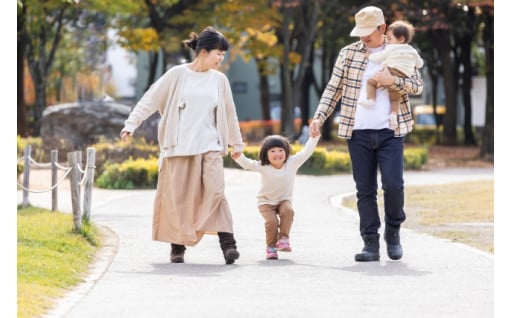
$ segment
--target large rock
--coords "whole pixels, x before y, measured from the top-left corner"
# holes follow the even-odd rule
[[[110,102],[96,101],[86,102],[63,104],[47,107],[43,114],[41,129],[41,136],[46,150],[59,149],[59,158],[64,151],[64,157],[68,151],[83,150],[89,145],[96,143],[101,139],[114,140],[118,139],[125,120],[127,119],[132,107],[127,105]],[[158,118],[154,115],[152,120],[148,120],[137,130],[135,135],[144,136],[149,140],[155,139],[154,138]]]

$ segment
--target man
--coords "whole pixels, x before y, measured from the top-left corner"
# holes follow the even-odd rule
[[[320,135],[320,128],[332,113],[338,101],[341,102],[338,133],[338,137],[346,139],[352,163],[352,170],[357,192],[357,204],[360,221],[359,229],[364,245],[361,252],[355,255],[355,261],[376,261],[380,260],[379,245],[379,229],[381,225],[377,203],[378,171],[380,171],[382,187],[384,194],[384,220],[385,224],[384,239],[387,244],[387,255],[394,260],[400,260],[403,254],[399,233],[401,224],[405,221],[404,200],[403,163],[404,136],[412,130],[413,123],[408,94],[420,94],[424,88],[419,70],[415,69],[415,74],[408,78],[392,76],[388,69],[377,63],[368,61],[367,55],[385,49],[387,41],[385,36],[386,26],[382,10],[373,6],[367,6],[355,14],[356,24],[350,35],[361,39],[341,49],[333,69],[332,75],[322,95],[310,126],[312,136]],[[401,96],[398,118],[398,127],[392,130],[389,126],[390,101],[387,87],[400,92]],[[358,101],[366,99],[366,82],[370,77],[374,77],[380,87],[373,107],[369,108],[358,105]]]

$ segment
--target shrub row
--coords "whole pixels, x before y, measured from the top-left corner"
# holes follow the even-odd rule
[[[158,173],[158,159],[155,157],[146,159],[140,158],[136,160],[130,159],[122,163],[107,163],[103,172],[96,180],[95,185],[101,188],[118,189],[151,188],[156,188]],[[299,170],[299,174],[325,175],[347,173],[351,173],[351,161],[348,153],[339,151],[327,151],[327,149],[322,147],[317,147],[312,155]],[[420,147],[411,147],[404,150],[404,163],[405,169],[419,169],[427,160],[427,152],[426,148]],[[253,146],[249,146],[244,149],[244,153],[248,158],[257,159],[258,155],[259,147]],[[224,156],[224,166],[227,168],[233,168],[242,169],[228,156]],[[294,145],[293,150],[294,153],[300,150],[302,146]]]
[[[100,188],[115,189],[156,188],[158,173],[158,161],[159,149],[158,145],[148,143],[142,138],[134,138],[129,142],[103,140],[91,146],[96,150],[95,185]],[[351,162],[346,146],[339,145],[329,148],[317,146],[312,155],[299,170],[299,174],[324,175],[347,173],[351,172]],[[404,152],[404,166],[406,170],[420,169],[428,160],[428,151],[426,147],[407,147]],[[33,145],[33,158],[37,161],[43,158],[40,138],[23,139],[18,137],[18,156],[22,156],[25,145],[29,143]],[[244,149],[244,154],[249,158],[258,159],[259,146],[248,146]],[[229,156],[224,156],[224,167],[242,169]],[[296,153],[303,148],[296,142],[292,147],[292,153]],[[18,174],[23,173],[23,166],[21,162],[18,166]]]
[[[95,181],[95,185],[100,188],[115,189],[149,189],[156,188],[158,171],[157,158],[151,157],[147,159],[143,158],[133,159],[131,158],[124,162],[120,163],[107,163],[103,171]]]

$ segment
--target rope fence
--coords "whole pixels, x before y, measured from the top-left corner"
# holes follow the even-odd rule
[[[91,147],[87,148],[87,155],[85,168],[81,169],[82,161],[82,151],[67,152],[67,166],[63,166],[58,163],[58,150],[51,150],[51,161],[48,163],[40,163],[34,160],[31,156],[32,149],[30,144],[25,147],[23,158],[18,158],[17,163],[24,162],[23,183],[17,182],[18,186],[22,189],[23,193],[22,207],[25,208],[29,206],[29,193],[42,193],[51,191],[52,199],[52,211],[56,211],[58,204],[58,186],[68,177],[70,181],[70,187],[74,226],[76,230],[82,230],[82,221],[89,221],[90,217],[92,201],[91,199],[94,182],[95,160],[95,149]],[[31,189],[29,184],[31,167],[36,168],[51,168],[51,184],[50,188],[44,189]],[[58,179],[58,174],[59,170],[65,171]],[[81,195],[83,187],[83,197]]]

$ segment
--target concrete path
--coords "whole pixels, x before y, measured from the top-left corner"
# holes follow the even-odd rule
[[[292,253],[279,253],[279,260],[266,260],[263,223],[254,201],[260,178],[256,173],[234,169],[226,169],[226,192],[233,214],[235,233],[241,257],[234,265],[225,265],[216,236],[206,236],[197,246],[186,249],[185,264],[170,264],[169,259],[170,245],[151,240],[153,190],[121,191],[93,190],[92,221],[105,227],[110,233],[107,247],[103,250],[87,281],[69,294],[47,317],[109,317],[343,317],[356,318],[360,317],[471,318],[493,317],[494,256],[467,246],[404,229],[401,234],[405,257],[399,261],[388,260],[382,240],[381,262],[359,263],[354,261],[354,254],[360,251],[362,244],[358,231],[358,215],[353,211],[339,207],[340,195],[353,193],[354,186],[351,174],[321,177],[297,176],[294,195],[296,214],[291,236]],[[406,185],[447,183],[469,180],[493,179],[493,169],[452,169],[427,172],[406,172]],[[51,193],[31,194],[29,200],[32,205],[50,208]],[[71,211],[70,195],[59,193],[59,211]]]

